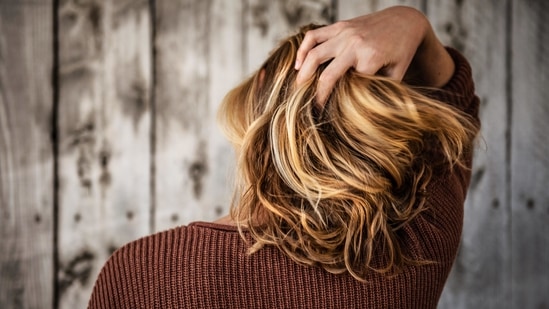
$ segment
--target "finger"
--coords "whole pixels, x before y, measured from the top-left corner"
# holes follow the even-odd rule
[[[299,71],[308,53],[319,43],[318,39],[315,34],[315,30],[311,30],[306,33],[304,38],[301,44],[298,49],[296,57],[296,60],[294,68]]]
[[[408,65],[395,65],[393,66],[388,66],[384,67],[380,70],[378,74],[382,76],[385,76],[398,81],[402,81],[405,75]]]
[[[325,41],[323,44],[317,46],[308,52],[306,58],[305,58],[296,78],[297,85],[305,81],[311,77],[321,64],[325,62],[334,58],[338,53],[338,45],[336,40]]]
[[[381,75],[386,76],[392,79],[400,81],[404,78],[408,69],[412,60],[411,59],[407,61],[402,61],[400,62],[382,69]]]
[[[356,71],[362,74],[369,75],[374,75],[384,68],[388,62],[381,56],[379,52],[377,52],[371,48],[365,47],[360,47],[361,55],[357,57],[360,61],[355,66]]]
[[[364,48],[360,57],[361,61],[357,64],[356,69],[359,73],[388,77],[395,80],[401,81],[404,77],[409,66],[413,55],[409,56],[403,55],[398,56],[399,61],[396,61],[386,56],[390,53],[378,50]]]
[[[308,53],[318,44],[322,43],[335,36],[340,30],[339,24],[338,23],[307,31],[303,40],[298,49],[296,57],[295,69],[299,71],[306,58]]]
[[[351,57],[340,57],[335,57],[333,61],[326,67],[319,78],[317,89],[317,94],[316,99],[318,104],[322,107],[324,106],[326,101],[338,80],[346,73],[348,69],[352,68],[353,62]]]

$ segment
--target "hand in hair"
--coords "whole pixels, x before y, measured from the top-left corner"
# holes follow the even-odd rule
[[[454,68],[454,63],[442,44],[437,39],[429,22],[423,14],[417,10],[409,7],[396,6],[375,13],[340,22],[324,27],[308,31],[297,53],[295,68],[299,71],[296,82],[301,83],[311,77],[320,64],[332,60],[320,76],[318,88],[317,101],[324,103],[338,79],[351,67],[363,74],[384,76],[416,85],[432,87],[440,87],[446,84],[453,74]]]

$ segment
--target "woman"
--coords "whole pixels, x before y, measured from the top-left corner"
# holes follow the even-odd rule
[[[440,44],[424,16],[412,8],[394,7],[380,12],[324,27],[308,27],[281,43],[258,71],[227,95],[220,110],[220,116],[229,139],[234,143],[238,156],[239,181],[230,215],[213,223],[197,222],[135,241],[117,250],[105,265],[97,281],[89,304],[92,308],[435,308],[456,253],[462,226],[463,204],[469,182],[473,140],[478,131],[478,100],[475,96],[469,65],[459,53]]]

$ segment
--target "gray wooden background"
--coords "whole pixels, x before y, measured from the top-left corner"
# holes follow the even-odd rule
[[[462,246],[440,303],[439,308],[549,308],[549,81],[549,3],[542,0],[229,0],[0,0],[0,308],[84,308],[100,266],[115,249],[134,238],[195,220],[213,220],[228,210],[233,155],[215,124],[215,112],[224,93],[257,67],[278,39],[289,34],[300,25],[313,21],[325,23],[345,19],[396,4],[407,4],[426,12],[443,42],[464,51],[472,64],[481,105],[483,144],[477,153],[471,190],[467,200]]]

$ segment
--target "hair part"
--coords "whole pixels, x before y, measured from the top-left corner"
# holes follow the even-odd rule
[[[430,261],[410,257],[399,242],[397,231],[425,209],[425,191],[435,167],[443,164],[449,169],[462,164],[477,131],[469,118],[450,106],[427,97],[407,86],[387,78],[363,75],[350,69],[336,84],[322,110],[315,104],[316,86],[325,64],[318,69],[313,77],[301,85],[296,85],[297,72],[294,68],[297,51],[306,31],[318,26],[308,26],[281,43],[256,73],[227,94],[218,113],[226,134],[237,150],[238,183],[231,208],[231,215],[241,231],[246,227],[255,241],[250,248],[250,254],[267,245],[274,245],[297,263],[322,267],[332,273],[349,273],[362,282],[369,271],[387,274],[397,273],[403,266],[424,264]],[[382,262],[375,258],[381,249],[386,257]]]

